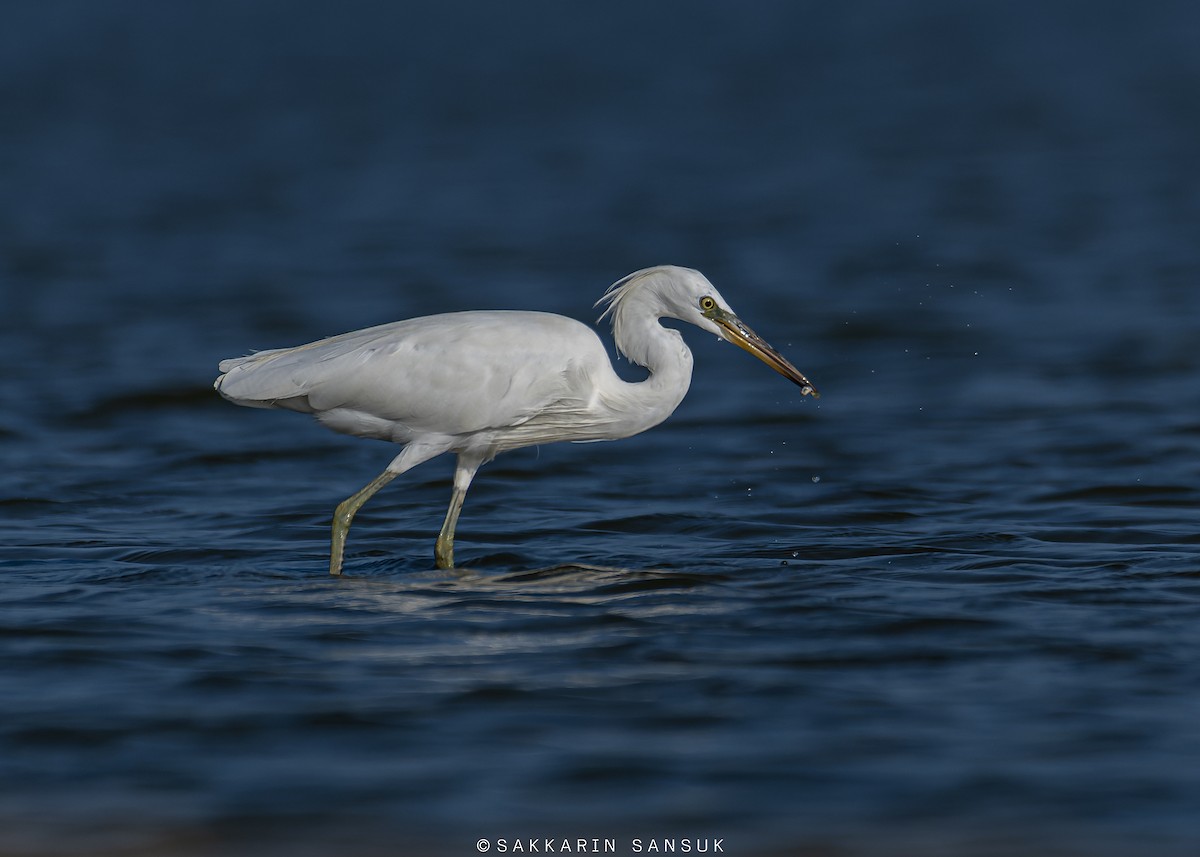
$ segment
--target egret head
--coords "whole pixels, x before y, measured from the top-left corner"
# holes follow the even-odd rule
[[[675,266],[657,266],[632,273],[613,284],[597,304],[608,304],[600,319],[611,315],[615,339],[621,341],[621,330],[629,315],[676,318],[701,328],[741,347],[799,386],[803,395],[820,396],[807,378],[776,350],[739,319],[709,280],[697,270]]]

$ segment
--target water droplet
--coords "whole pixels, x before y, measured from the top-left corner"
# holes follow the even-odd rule
[[[820,475],[815,475],[811,477],[811,481],[814,483],[819,483],[821,479]]]

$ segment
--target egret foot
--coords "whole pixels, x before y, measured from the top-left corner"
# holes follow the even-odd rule
[[[330,561],[330,575],[341,575],[344,558],[344,548],[353,514],[348,508],[349,500],[345,500],[336,507],[332,521]]]
[[[453,538],[444,539],[440,535],[435,546],[435,559],[437,568],[447,570],[455,568],[453,550]]]
[[[460,452],[457,461],[451,500],[443,526],[439,534],[435,547],[435,559],[437,567],[441,569],[451,569],[455,567],[453,554],[456,524],[468,489],[477,470],[485,458],[477,452],[471,453]]]
[[[341,503],[336,507],[332,522],[330,562],[330,575],[341,575],[345,544],[351,523],[356,513],[366,501],[399,474],[390,470],[386,470],[361,490]]]

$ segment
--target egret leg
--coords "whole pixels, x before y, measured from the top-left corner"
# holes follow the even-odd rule
[[[343,562],[344,548],[350,525],[355,515],[364,503],[400,473],[389,469],[383,472],[358,492],[345,500],[336,507],[332,523],[332,535],[330,565],[330,574],[340,576]]]
[[[445,520],[435,546],[435,558],[438,569],[451,569],[455,567],[453,557],[455,528],[468,489],[474,476],[482,462],[482,457],[470,456],[460,453],[458,457],[451,500]]]

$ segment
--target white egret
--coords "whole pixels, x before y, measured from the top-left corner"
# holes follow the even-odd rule
[[[330,573],[341,574],[346,536],[356,511],[379,489],[409,469],[447,451],[458,454],[451,501],[434,550],[439,568],[453,568],[455,528],[466,492],[479,467],[501,452],[556,441],[583,442],[626,438],[659,424],[677,408],[690,386],[693,359],[679,332],[658,323],[664,317],[686,321],[741,347],[799,386],[803,395],[819,395],[807,378],[739,319],[706,277],[696,270],[663,265],[632,273],[613,284],[595,305],[606,305],[600,319],[610,318],[616,347],[621,354],[650,372],[646,380],[629,383],[618,377],[596,332],[576,320],[550,313],[515,311],[477,311],[442,314],[385,324],[291,348],[268,350],[222,361],[214,386],[222,396],[239,405],[306,412],[334,431],[404,444],[403,449],[377,478],[337,506],[333,519]]]

